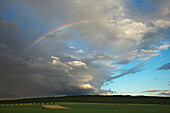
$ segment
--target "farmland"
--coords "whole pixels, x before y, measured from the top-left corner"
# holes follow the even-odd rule
[[[170,111],[170,106],[168,105],[146,105],[140,104],[142,105],[129,104],[125,105],[121,104],[112,104],[94,103],[64,103],[60,102],[62,103],[56,103],[68,108],[70,109],[45,109],[40,105],[14,105],[0,106],[0,113],[169,113]]]
[[[0,103],[0,113],[169,113],[170,111],[170,98],[168,97],[155,97],[135,96],[136,97],[128,96],[97,96],[88,95],[84,96],[73,96],[57,97],[37,98],[24,99],[12,100],[1,100]],[[60,109],[57,109],[45,108],[42,106],[49,106],[60,106]],[[62,109],[62,107],[66,108],[68,109]]]

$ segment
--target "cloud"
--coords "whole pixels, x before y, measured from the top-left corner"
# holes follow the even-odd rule
[[[147,90],[142,92],[159,92],[163,91],[167,91],[169,90],[164,90],[155,89],[151,90]]]
[[[70,34],[65,33],[64,31],[59,31],[61,32],[55,32],[50,35],[45,35],[47,39],[59,41],[64,40],[69,40],[67,39],[72,38],[74,37]]]
[[[100,55],[99,54],[98,59],[103,59],[114,60],[120,58],[117,56],[112,56],[105,54],[104,55]]]
[[[110,92],[106,92],[108,93],[103,93],[100,95],[112,95],[114,93]]]
[[[72,62],[68,62],[68,66],[69,65],[73,67],[81,67],[88,68],[84,62],[78,61],[70,61]]]
[[[141,50],[137,52],[136,57],[137,59],[142,60],[146,60],[155,56],[157,56],[161,53],[160,52],[159,50],[149,50],[141,49]]]
[[[169,70],[170,68],[170,63],[166,63],[168,64],[165,64],[162,66],[156,69],[157,70]]]
[[[159,21],[157,20],[152,20],[153,22],[156,26],[153,28],[147,27],[147,21],[146,23],[138,20],[133,19],[132,17],[128,18],[126,16],[126,7],[123,1],[115,1],[117,0],[111,1],[109,0],[105,1],[101,1],[95,0],[91,2],[85,1],[78,1],[80,0],[72,1],[61,1],[63,2],[56,1],[52,1],[48,3],[48,6],[44,0],[44,2],[40,1],[35,1],[37,2],[30,0],[32,1],[26,1],[25,4],[34,9],[33,12],[34,13],[38,15],[37,17],[39,21],[42,21],[45,27],[55,25],[55,23],[58,27],[58,22],[57,24],[56,20],[62,23],[76,22],[77,21],[88,18],[93,19],[100,18],[104,18],[113,21],[115,21],[115,23],[97,23],[87,24],[80,26],[76,26],[72,28],[71,29],[71,30],[76,31],[80,38],[78,40],[83,43],[88,44],[86,45],[96,46],[99,48],[111,49],[114,53],[115,52],[119,51],[119,54],[123,53],[123,55],[125,51],[130,52],[135,50],[138,48],[142,50],[143,49],[147,47],[150,48],[149,46],[153,46],[153,38],[154,38],[155,43],[156,43],[164,37],[167,33],[167,32],[161,35],[161,32],[163,32],[168,29],[168,28],[164,26],[161,28],[162,30],[157,29],[160,27],[155,23],[159,23]],[[118,63],[126,64],[132,60],[131,58],[129,61],[126,60],[130,58],[126,58],[118,61]],[[153,3],[157,5],[163,5],[158,2],[158,1],[155,3],[151,0],[149,3]],[[60,37],[64,37],[63,35],[61,36],[54,36],[57,34],[53,34],[55,35],[51,37],[57,37],[58,40],[59,38]],[[69,35],[68,31],[65,35],[67,40],[70,34]],[[65,10],[65,6],[66,7],[72,10]],[[152,56],[152,55],[151,55],[146,58],[151,58]],[[92,6],[93,2],[95,5],[95,7]],[[131,3],[135,4],[131,1],[127,3]],[[82,54],[82,51],[77,51],[77,53],[81,52]],[[152,38],[152,33],[155,34]],[[141,58],[139,60],[145,59],[145,58]],[[124,62],[122,63],[121,61],[126,61],[126,63]],[[155,56],[158,54],[154,54],[153,56]],[[164,5],[167,1],[163,3]],[[90,13],[89,9],[91,9]],[[62,9],[62,13],[60,12]],[[48,18],[46,17],[50,17],[50,19]],[[60,4],[60,6],[57,5]],[[168,20],[165,21],[168,22]],[[47,9],[49,10],[44,10]],[[119,15],[122,14],[121,16]],[[163,21],[162,19],[161,22]],[[151,32],[154,31],[156,32]]]
[[[14,21],[9,21],[1,20],[0,22],[1,26],[1,30],[7,31],[6,32],[10,30],[14,30],[16,32],[18,29],[18,24]]]
[[[90,89],[95,88],[89,84],[84,84],[79,86],[81,87],[79,88],[84,89]]]
[[[155,21],[154,24],[155,25],[158,27],[166,28],[170,26],[170,21],[161,19],[159,19]]]
[[[161,50],[167,50],[170,46],[170,45],[162,45],[158,48]]]
[[[122,59],[124,60],[120,60],[115,63],[119,64],[127,64],[131,62],[131,59]]]
[[[116,76],[112,77],[112,79],[116,79],[129,74],[134,74],[134,73],[142,71],[144,69],[139,69],[142,68],[145,64],[145,62],[142,62],[132,68],[130,69],[128,69],[124,72]]]
[[[143,35],[141,44],[140,42],[140,47],[146,49],[154,49],[154,46],[161,40],[165,40],[163,39],[167,40],[165,38],[170,30],[169,26],[168,28],[158,28],[160,27],[156,28],[156,31],[149,31],[144,34]]]
[[[170,91],[164,91],[159,94],[160,95],[170,96]]]
[[[20,57],[17,57],[17,54],[7,46],[2,44],[0,44],[0,53],[4,53],[0,55],[0,64],[3,68],[0,69],[1,73],[0,84],[1,91],[0,97],[3,98],[27,97],[37,96],[54,95],[71,95],[92,94],[101,94],[110,92],[106,90],[102,90],[90,84],[93,80],[93,75],[91,75],[89,67],[87,67],[86,63],[79,61],[68,61],[68,63],[65,59],[63,63],[60,58],[55,56],[51,56],[50,58],[40,57],[31,57],[28,59],[24,59]],[[13,90],[14,88],[15,86],[15,90]]]
[[[81,49],[80,49],[75,52],[77,53],[81,53],[85,52]]]
[[[1,38],[0,39],[1,43],[2,43],[13,48],[13,49],[18,50],[22,44],[20,42],[20,37],[18,37],[19,33],[18,35],[19,32],[18,23],[14,21],[12,21],[0,20],[0,34]]]
[[[142,92],[151,93],[157,93],[157,95],[170,96],[170,91],[168,90],[155,89],[151,90],[147,90]]]
[[[9,94],[10,95],[14,95],[11,97],[16,97],[37,96],[50,95],[59,94],[63,94],[70,95],[75,94],[79,90],[84,90],[82,94],[95,94],[94,89],[99,90],[100,89],[96,89],[89,85],[86,84],[93,79],[92,78],[86,67],[81,66],[81,74],[79,71],[80,68],[76,67],[74,67],[74,69],[65,63],[62,62],[58,59],[56,60],[57,57],[52,56],[53,60],[55,58],[55,62],[52,60],[40,57],[35,57],[30,59],[29,62],[24,60],[24,59],[17,57],[13,58],[9,52],[7,52],[8,54],[3,54],[4,57],[6,55],[6,58],[2,59],[3,57],[0,58],[1,65],[5,68],[1,68],[1,77],[0,81],[1,81],[0,85],[4,87],[1,87],[1,94],[7,94],[6,96],[2,95],[0,95],[2,99],[2,96],[7,98]],[[70,83],[71,87],[67,85]],[[7,62],[9,63],[4,63]],[[7,81],[9,82],[4,82]],[[84,91],[87,90],[89,91]]]
[[[141,49],[142,52],[147,53],[153,53],[160,52],[158,51],[154,50],[156,51],[152,50],[147,50]]]

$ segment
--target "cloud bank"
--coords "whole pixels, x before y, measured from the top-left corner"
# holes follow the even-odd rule
[[[112,94],[113,91],[109,90],[109,91],[101,89],[104,83],[114,80],[129,74],[134,74],[143,71],[143,68],[147,62],[147,60],[159,55],[162,50],[166,50],[170,47],[168,41],[170,29],[170,16],[169,1],[150,0],[145,3],[136,3],[132,0],[127,1],[121,0],[92,0],[71,0],[73,1],[65,0],[60,1],[56,0],[45,1],[47,0],[29,0],[25,1],[21,0],[1,0],[0,15],[0,68],[0,94],[0,98],[30,97],[31,96],[62,95],[105,94]],[[49,35],[43,40],[34,46],[33,46],[23,54],[20,54],[20,52],[38,38],[55,28],[60,26],[87,19],[104,19],[108,22],[89,23],[75,26]],[[121,72],[121,66],[127,65],[133,61],[136,65]],[[167,64],[157,69],[160,69],[168,70],[168,64]],[[9,9],[5,9],[8,5]]]

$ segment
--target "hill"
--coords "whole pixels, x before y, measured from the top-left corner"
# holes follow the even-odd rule
[[[107,96],[97,95],[83,95],[79,96],[69,96],[57,97],[53,97],[35,98],[18,99],[16,100],[2,100],[1,99],[0,104],[14,104],[31,103],[47,103],[52,104],[56,102],[70,102],[87,103],[120,103],[129,104],[127,103],[134,104],[166,104],[170,105],[170,97],[160,97],[142,96],[134,96],[124,95],[126,96],[120,95]]]

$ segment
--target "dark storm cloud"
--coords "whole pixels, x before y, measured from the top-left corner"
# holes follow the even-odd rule
[[[49,62],[51,60],[49,59],[38,57],[32,58],[27,61],[21,58],[16,56],[14,52],[8,47],[2,44],[1,43],[0,50],[0,71],[1,75],[0,82],[0,97],[3,98],[25,97],[52,95],[73,95],[78,94],[75,92],[79,92],[79,94],[92,94],[96,93],[97,94],[98,89],[96,89],[89,84],[86,83],[91,80],[91,74],[90,76],[87,68],[82,66],[81,63],[76,67],[69,66],[66,64],[54,59]],[[81,70],[82,73],[81,73],[77,70]]]
[[[39,57],[31,57],[28,59],[22,58],[15,53],[11,48],[3,44],[0,44],[0,68],[1,66],[0,71],[1,76],[0,81],[0,97],[3,98],[12,98],[41,96],[52,95],[72,95],[93,94],[104,94],[109,92],[105,90],[100,90],[89,84],[90,81],[92,81],[93,77],[89,71],[91,70],[86,66],[86,64],[80,61],[68,61],[64,60],[62,61],[57,57],[52,56],[51,58]]]
[[[39,87],[40,88],[42,88],[37,85],[33,84],[30,79],[30,76],[28,76],[31,72],[32,70],[29,68],[28,67],[25,61],[21,58],[17,57],[17,56],[14,51],[5,45],[4,44],[0,44],[1,45],[0,50],[0,71],[1,75],[0,82],[0,97],[8,98],[8,97],[10,98],[11,96],[8,95],[14,95],[11,97],[15,97],[28,96],[33,96],[32,92],[35,92],[35,96],[38,92]],[[5,94],[7,95],[4,95]]]
[[[19,48],[21,44],[19,38],[21,37],[18,37],[19,28],[18,27],[18,23],[14,21],[12,21],[0,20],[0,42],[9,46],[15,49],[18,49]]]
[[[169,70],[170,68],[170,63],[167,63],[162,66],[156,69],[157,70]]]

